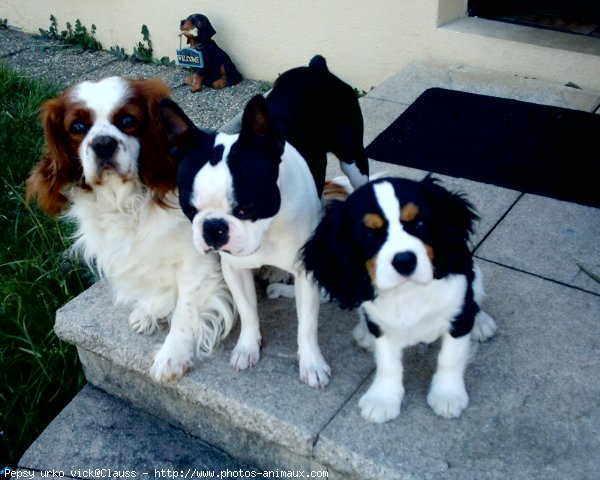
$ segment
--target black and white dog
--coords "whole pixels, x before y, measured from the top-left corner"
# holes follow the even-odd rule
[[[372,422],[384,422],[399,416],[403,393],[402,349],[422,342],[430,343],[442,337],[442,344],[438,364],[427,399],[430,406],[437,414],[447,418],[459,416],[469,403],[463,377],[471,349],[471,337],[483,341],[496,331],[495,321],[479,308],[484,294],[481,273],[473,261],[468,242],[476,216],[471,204],[460,195],[447,190],[430,176],[419,182],[396,178],[384,178],[373,181],[352,193],[346,201],[332,203],[313,236],[304,247],[303,256],[307,271],[312,272],[320,285],[344,308],[359,308],[360,321],[354,331],[354,337],[361,346],[374,349],[377,369],[374,382],[359,402],[362,416]]]
[[[333,152],[338,157],[355,187],[364,184],[368,179],[367,162],[362,143],[363,123],[357,99],[353,89],[329,72],[323,58],[317,55],[307,67],[296,68],[281,75],[267,99],[259,95],[251,99],[244,110],[240,134],[207,133],[196,128],[175,103],[169,100],[162,102],[162,121],[175,155],[180,160],[178,178],[181,208],[191,221],[195,246],[200,252],[219,251],[224,277],[231,290],[241,318],[241,332],[231,358],[232,365],[239,370],[255,365],[259,360],[261,337],[252,269],[269,264],[294,274],[298,325],[298,349],[301,379],[313,387],[324,387],[329,381],[330,369],[318,346],[317,332],[320,295],[318,287],[306,274],[298,253],[316,227],[321,217],[320,195],[323,189],[327,152]]]

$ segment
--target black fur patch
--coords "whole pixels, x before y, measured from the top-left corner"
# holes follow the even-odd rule
[[[472,270],[468,276],[467,274],[467,289],[465,293],[465,297],[462,310],[453,320],[450,332],[452,337],[457,338],[461,337],[470,333],[474,325],[475,318],[480,309],[474,299],[473,285],[474,277],[473,271]]]
[[[375,338],[379,338],[381,335],[381,330],[378,324],[377,324],[371,320],[369,316],[365,313],[364,313],[366,321],[366,324],[369,331]]]
[[[257,95],[250,100],[245,108],[242,119],[242,126],[238,140],[232,145],[227,160],[233,183],[233,192],[235,204],[233,214],[240,219],[253,221],[272,217],[276,215],[281,205],[281,195],[277,183],[279,175],[279,167],[284,149],[284,142],[279,136],[271,120],[264,97]]]
[[[280,75],[267,99],[273,121],[286,141],[292,144],[306,160],[316,185],[318,196],[323,192],[328,152],[334,153],[341,162],[350,163],[355,162],[360,172],[368,177],[368,160],[364,150],[363,139],[363,118],[356,94],[350,86],[328,70],[325,59],[318,55],[310,61],[310,65],[289,70]]]
[[[214,166],[215,165],[217,164],[222,160],[224,151],[224,147],[222,144],[214,147],[213,154],[212,158],[210,160],[210,164]]]

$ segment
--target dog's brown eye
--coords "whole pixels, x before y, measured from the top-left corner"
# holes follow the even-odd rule
[[[84,134],[88,131],[88,127],[81,121],[80,120],[76,120],[72,122],[70,126],[69,131],[74,134]]]
[[[137,119],[131,115],[124,115],[120,120],[118,126],[121,129],[129,129],[135,127],[137,124]]]

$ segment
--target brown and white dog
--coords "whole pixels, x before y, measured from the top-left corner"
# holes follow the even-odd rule
[[[198,14],[193,14],[180,21],[180,31],[179,36],[185,37],[191,48],[201,52],[204,64],[202,68],[195,69],[192,75],[186,79],[186,84],[190,85],[193,93],[200,91],[203,85],[219,89],[234,85],[241,81],[242,77],[229,56],[212,38],[216,32],[206,15]]]
[[[176,188],[176,163],[169,155],[159,121],[159,101],[169,96],[169,90],[160,80],[132,80],[119,77],[111,77],[98,81],[87,81],[68,89],[59,96],[44,103],[42,113],[45,141],[44,154],[27,181],[27,200],[36,197],[40,208],[53,216],[65,211],[65,216],[76,223],[75,247],[89,264],[93,264],[114,290],[117,302],[133,307],[128,323],[135,332],[149,334],[157,329],[159,319],[170,318],[170,332],[154,359],[151,374],[155,380],[164,381],[176,379],[193,367],[196,357],[209,354],[218,340],[227,334],[233,324],[234,314],[232,299],[222,277],[218,257],[214,255],[199,255],[194,247],[188,220],[178,207]]]

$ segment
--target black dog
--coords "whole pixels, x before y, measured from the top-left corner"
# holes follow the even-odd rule
[[[367,182],[369,173],[368,162],[363,143],[363,119],[358,99],[352,87],[330,72],[323,56],[315,55],[307,66],[294,68],[285,72],[278,77],[267,100],[270,115],[280,134],[299,151],[306,161],[315,180],[318,194],[322,193],[325,177],[328,152],[334,153],[340,162],[341,169],[348,177],[352,185],[357,188]]]
[[[212,38],[216,33],[207,17],[201,14],[193,14],[180,21],[180,35],[186,36],[188,45],[202,53],[204,64],[202,68],[195,69],[192,76],[185,80],[191,87],[192,92],[200,91],[204,85],[219,89],[239,83],[243,78],[226,52],[220,48]]]

